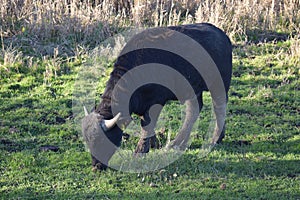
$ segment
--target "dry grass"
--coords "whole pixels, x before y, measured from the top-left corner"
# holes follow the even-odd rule
[[[240,1],[228,0],[123,0],[81,0],[17,0],[13,1],[9,0],[2,0],[0,7],[0,26],[2,42],[2,50],[11,44],[14,47],[22,47],[23,52],[36,55],[49,55],[53,56],[54,49],[58,47],[59,55],[64,54],[68,56],[78,54],[79,46],[92,47],[96,46],[104,39],[119,31],[122,27],[137,26],[155,26],[176,25],[184,23],[205,22],[210,22],[220,27],[230,36],[233,41],[247,41],[252,40],[251,34],[274,33],[285,33],[295,36],[300,25],[300,5],[299,0],[244,0]],[[299,41],[295,43],[299,46]],[[297,45],[295,50],[299,49]]]
[[[226,0],[228,1],[215,1],[212,3],[209,1],[202,2],[197,11],[196,16],[196,21],[208,21],[215,24],[223,29],[233,38],[237,36],[247,39],[249,31],[258,30],[261,32],[291,32],[295,33],[296,29],[300,24],[299,0],[293,0],[290,1],[284,0],[279,1],[271,0],[264,1],[260,0],[254,0],[232,1]]]

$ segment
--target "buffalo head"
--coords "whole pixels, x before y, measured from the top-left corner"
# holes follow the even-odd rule
[[[119,119],[121,114],[119,113],[113,118],[108,120],[103,118],[99,113],[93,112],[89,114],[84,106],[85,116],[82,121],[82,129],[83,137],[90,151],[92,158],[92,164],[95,169],[103,170],[107,168],[109,159],[110,159],[117,149],[121,144],[122,135],[122,131],[116,124]]]

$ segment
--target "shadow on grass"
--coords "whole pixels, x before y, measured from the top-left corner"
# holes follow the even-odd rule
[[[189,154],[184,154],[179,160],[174,163],[174,166],[179,167],[180,173],[197,176],[197,172],[205,174],[203,175],[212,174],[218,177],[226,177],[230,174],[235,177],[247,179],[261,179],[263,180],[274,179],[274,177],[292,179],[300,181],[300,162],[299,160],[300,148],[299,149],[300,139],[292,141],[287,141],[280,145],[276,145],[266,142],[258,142],[254,144],[242,144],[235,142],[226,143],[215,147],[215,148],[208,157],[202,158],[199,159],[197,155]]]
[[[77,162],[85,159],[77,157],[71,159],[67,154],[64,158],[64,152],[58,152],[58,155],[55,154],[56,163],[65,163],[65,167],[58,164],[53,165],[53,162],[49,162],[42,155],[37,157],[37,167],[41,168],[41,171],[37,170],[41,173],[41,177],[46,176],[54,170],[62,171],[61,178],[54,177],[48,181],[44,181],[36,180],[33,185],[23,184],[17,184],[10,188],[2,188],[1,194],[8,199],[12,198],[33,199],[200,199],[232,199],[236,198],[253,199],[298,199],[300,195],[293,187],[296,187],[300,180],[300,170],[299,166],[300,162],[295,158],[285,156],[289,154],[299,155],[299,151],[297,147],[300,141],[296,140],[286,142],[283,148],[290,146],[293,149],[283,149],[283,153],[276,158],[273,157],[268,154],[277,152],[275,147],[268,150],[266,142],[257,143],[254,145],[264,146],[263,150],[257,149],[251,143],[250,145],[229,142],[225,142],[221,145],[216,146],[212,152],[206,158],[200,158],[195,150],[188,151],[179,159],[167,167],[162,171],[152,172],[140,175],[130,174],[108,170],[107,172],[95,173],[88,173],[85,167],[90,168],[89,163],[82,164]],[[29,179],[39,175],[29,173],[24,175]],[[222,182],[227,184],[226,189],[219,189]],[[17,143],[5,142],[14,145],[21,145]],[[154,182],[155,186],[150,186],[149,182]],[[163,178],[159,177],[161,173],[165,173]],[[147,177],[145,181],[141,181],[142,177]],[[70,171],[73,167],[77,171]],[[8,181],[6,182],[10,184],[15,184]],[[87,155],[88,152],[81,152]],[[169,181],[164,181],[165,177]],[[172,177],[176,174],[177,178]],[[34,185],[38,183],[42,185]],[[268,192],[272,189],[272,193]]]
[[[33,150],[38,148],[39,146],[38,142],[34,139],[24,140],[15,140],[4,138],[0,138],[0,150],[3,150],[9,153],[16,152],[20,152],[26,150]]]
[[[191,199],[264,199],[298,199],[300,196],[299,192],[292,192],[275,189],[271,192],[266,188],[264,187],[265,182],[256,183],[250,176],[248,182],[237,182],[240,186],[234,185],[237,183],[227,184],[226,188],[220,189],[219,186],[203,184],[204,183],[199,180],[190,185],[183,186],[180,182],[177,186],[171,188],[165,185],[160,185],[154,188],[144,184],[137,186],[140,190],[128,187],[129,188],[114,188],[117,190],[103,191],[102,187],[92,189],[86,188],[71,188],[73,189],[66,188],[60,189],[50,188],[46,191],[37,190],[36,188],[28,186],[24,188],[20,188],[13,191],[8,191],[1,193],[8,198],[13,197],[13,198],[32,199],[53,199],[57,200],[62,199],[136,199],[184,199],[182,200]]]

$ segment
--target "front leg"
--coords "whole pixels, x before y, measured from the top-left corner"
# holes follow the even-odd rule
[[[135,152],[137,154],[142,153],[148,153],[150,149],[150,146],[153,147],[155,146],[154,142],[156,141],[155,129],[158,118],[163,106],[162,106],[158,104],[154,104],[141,118],[141,125],[142,127],[141,136],[136,149]]]
[[[150,147],[154,147],[153,143],[156,142],[156,135],[154,134],[153,136],[147,137],[145,138],[141,137],[137,145],[135,152],[135,154],[141,154],[148,153],[150,149]],[[143,129],[142,132],[144,131]]]

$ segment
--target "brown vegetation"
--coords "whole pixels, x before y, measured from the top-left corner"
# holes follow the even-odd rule
[[[3,0],[0,9],[0,29],[2,42],[1,43],[2,48],[12,45],[14,47],[22,46],[23,50],[40,52],[40,55],[53,54],[53,48],[59,48],[59,52],[63,52],[68,55],[75,54],[75,48],[82,47],[94,47],[106,38],[114,34],[124,28],[132,26],[161,26],[200,22],[210,22],[223,29],[230,36],[233,41],[263,40],[269,37],[271,40],[276,39],[286,39],[289,37],[297,38],[299,33],[300,21],[300,5],[299,0],[242,0],[238,1],[230,0],[120,0],[30,0]]]

